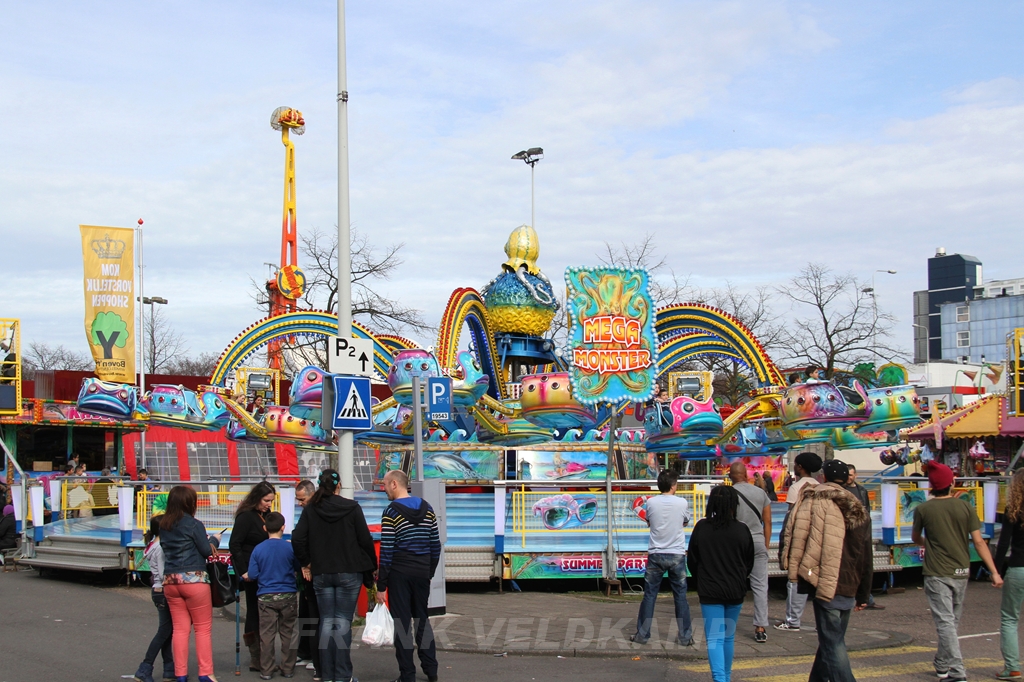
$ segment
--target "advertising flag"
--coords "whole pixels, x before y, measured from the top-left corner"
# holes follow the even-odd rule
[[[83,251],[85,309],[85,329],[89,345],[95,361],[95,374],[102,380],[135,384],[135,354],[134,231],[129,228],[121,228],[80,225]]]
[[[572,358],[570,377],[574,397],[583,404],[634,402],[642,402],[650,399],[657,369],[657,344],[654,331],[654,307],[648,291],[648,274],[645,270],[604,267],[571,267],[566,270],[567,304],[570,317],[569,346]]]

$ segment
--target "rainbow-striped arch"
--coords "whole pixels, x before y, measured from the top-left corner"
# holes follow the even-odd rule
[[[308,311],[297,311],[263,319],[248,327],[234,339],[222,353],[210,380],[212,385],[224,385],[228,372],[240,366],[253,353],[273,340],[293,336],[318,336],[332,338],[338,335],[338,324],[336,315],[325,311]],[[385,379],[393,360],[393,349],[405,344],[409,347],[416,347],[412,342],[397,336],[378,337],[358,322],[352,322],[352,337],[372,340],[374,344],[374,370]]]
[[[669,306],[659,309],[656,314],[655,329],[659,339],[659,365],[663,373],[679,362],[700,355],[717,355],[734,358],[746,364],[756,375],[761,386],[781,386],[785,384],[782,374],[768,355],[760,342],[742,322],[728,313],[714,307],[695,303],[688,303]]]
[[[463,323],[468,324],[474,345],[478,353],[482,371],[492,379],[487,393],[498,400],[507,397],[503,373],[497,363],[498,354],[493,335],[490,330],[486,308],[482,298],[476,290],[471,288],[459,288],[453,292],[442,317],[436,351],[437,357],[442,367],[448,369],[456,367],[458,363],[459,341]]]

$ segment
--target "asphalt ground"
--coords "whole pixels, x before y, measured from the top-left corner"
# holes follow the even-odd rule
[[[711,681],[702,650],[678,651],[648,644],[640,648],[625,641],[633,627],[620,621],[635,615],[636,596],[607,600],[593,593],[555,594],[539,591],[500,594],[482,587],[458,586],[448,596],[448,615],[434,619],[440,644],[460,649],[439,651],[440,679],[458,681],[497,680],[685,680]],[[135,671],[157,624],[147,588],[118,585],[88,575],[23,571],[0,574],[0,682],[51,680],[114,681]],[[877,598],[886,610],[853,613],[850,631],[887,634],[876,638],[875,647],[851,653],[856,678],[887,680],[935,680],[931,662],[936,634],[918,578],[901,576],[906,592]],[[787,682],[807,679],[815,645],[812,616],[801,633],[769,632],[768,646],[753,645],[747,604],[738,634],[733,679]],[[1001,668],[998,631],[1000,592],[988,583],[971,583],[961,625],[961,643],[970,679],[992,679]],[[392,649],[374,650],[357,643],[353,656],[357,677],[364,682],[392,680],[398,675]],[[235,622],[222,617],[214,621],[215,670],[220,681],[235,679]],[[584,648],[558,624],[571,618],[593,622],[595,635]],[[661,594],[655,618],[671,621],[671,594]],[[784,601],[772,599],[769,610],[773,621],[782,616]],[[242,680],[260,679],[243,665]],[[692,591],[689,598],[695,616],[700,612]],[[295,680],[310,679],[305,671],[299,671]],[[194,681],[196,672],[194,656],[189,667]],[[607,636],[600,647],[602,623]],[[870,647],[871,637],[864,636],[861,642]],[[541,621],[547,619],[542,637]]]

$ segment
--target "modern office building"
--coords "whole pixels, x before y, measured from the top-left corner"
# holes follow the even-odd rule
[[[994,297],[976,298],[972,300],[940,305],[942,359],[975,363],[993,362],[1000,363],[1006,360],[1007,346],[1007,337],[1014,329],[1024,327],[1024,295],[998,295]],[[1000,291],[1006,287],[993,288]]]
[[[914,334],[915,364],[943,359],[941,305],[947,303],[959,303],[975,299],[976,289],[983,281],[982,262],[973,256],[958,254],[946,254],[945,249],[940,247],[934,257],[928,259],[928,289],[914,293]]]

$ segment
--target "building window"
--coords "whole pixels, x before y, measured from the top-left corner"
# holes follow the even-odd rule
[[[970,347],[970,331],[957,331],[957,347]]]
[[[970,322],[970,313],[969,306],[964,305],[962,306],[956,306],[956,322],[960,323],[963,322]]]

